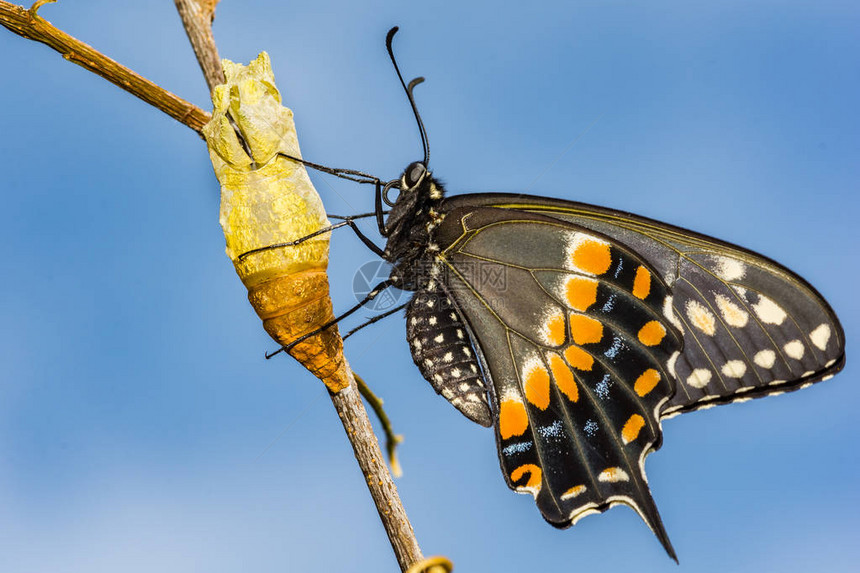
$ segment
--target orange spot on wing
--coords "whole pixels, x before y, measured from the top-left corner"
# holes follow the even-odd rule
[[[555,315],[547,320],[546,327],[546,336],[547,340],[551,345],[558,346],[562,345],[566,340],[566,327],[564,317],[561,315]]]
[[[624,481],[629,481],[629,476],[621,467],[610,467],[601,472],[598,476],[598,481],[612,483]]]
[[[541,365],[534,365],[525,373],[524,387],[526,399],[532,404],[542,410],[544,410],[549,406],[550,400],[550,393],[549,374],[545,368]]]
[[[597,294],[598,281],[592,279],[577,277],[572,277],[567,280],[565,287],[565,292],[567,301],[574,310],[583,311],[596,302]]]
[[[542,472],[540,467],[534,464],[525,464],[516,468],[510,475],[511,481],[515,483],[521,480],[525,474],[528,474],[528,479],[525,485],[518,487],[525,489],[529,489],[538,492],[541,486]]]
[[[563,394],[571,401],[575,403],[579,398],[578,388],[576,384],[574,376],[572,372],[559,355],[553,353],[549,355],[549,362],[552,375],[556,385]]]
[[[638,377],[634,384],[634,391],[641,397],[643,397],[653,390],[661,379],[661,377],[657,370],[653,369],[648,369]]]
[[[638,414],[633,414],[624,425],[621,432],[622,438],[625,444],[629,443],[636,439],[645,424],[644,418]]]
[[[563,500],[571,499],[576,497],[580,495],[586,491],[586,485],[578,485],[573,487],[572,487],[563,493],[560,497]]]
[[[506,439],[524,434],[528,427],[528,418],[524,404],[517,400],[508,399],[501,402],[499,414],[499,431],[502,438]]]
[[[594,360],[592,356],[580,348],[575,346],[569,346],[564,352],[565,360],[574,368],[585,371],[590,371],[593,366]]]
[[[570,317],[571,330],[574,342],[579,345],[598,342],[602,339],[603,333],[603,327],[602,323],[595,319],[584,315],[578,315],[572,314]]]
[[[661,323],[655,320],[652,320],[645,324],[640,330],[638,334],[638,338],[645,346],[656,346],[662,341],[666,334],[666,329]]]
[[[572,261],[575,267],[585,272],[598,275],[605,273],[611,265],[611,259],[610,248],[608,244],[592,239],[586,239],[577,245],[572,255]]]
[[[651,273],[643,266],[639,266],[636,272],[632,293],[638,298],[644,300],[650,292],[651,282]]]

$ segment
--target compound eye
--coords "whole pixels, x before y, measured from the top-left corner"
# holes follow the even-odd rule
[[[406,169],[404,173],[407,188],[412,188],[417,185],[426,172],[426,168],[422,162],[417,162],[417,161],[410,164]]]

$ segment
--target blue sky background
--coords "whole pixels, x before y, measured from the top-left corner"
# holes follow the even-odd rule
[[[387,28],[400,24],[396,47],[405,75],[428,77],[416,94],[430,137],[433,170],[455,191],[523,191],[617,207],[715,235],[772,256],[809,279],[839,312],[850,344],[848,366],[836,379],[801,392],[667,420],[664,447],[647,461],[650,484],[682,566],[676,567],[632,510],[620,507],[560,532],[544,523],[530,498],[509,492],[498,468],[492,432],[471,424],[435,394],[411,363],[402,318],[391,318],[348,341],[347,358],[383,398],[397,431],[405,435],[399,490],[426,554],[447,553],[461,571],[848,571],[860,560],[857,422],[860,393],[852,344],[860,334],[857,297],[860,200],[860,7],[849,1],[665,2],[531,2],[508,8],[498,2],[292,2],[224,0],[218,10],[215,31],[222,56],[244,62],[268,50],[286,103],[294,109],[305,158],[393,177],[421,154],[416,128],[382,46]],[[41,46],[0,30],[0,163],[0,241],[5,255],[0,295],[0,571],[117,571],[394,571],[397,567],[349,446],[320,383],[287,357],[265,362],[263,352],[273,349],[229,263],[218,223],[218,188],[203,144],[192,131]],[[163,86],[208,109],[206,88],[171,2],[96,1],[45,5],[47,19]],[[331,277],[336,309],[351,306],[354,271],[373,256],[346,230],[332,240]],[[315,178],[330,213],[369,211],[373,200],[365,187]]]

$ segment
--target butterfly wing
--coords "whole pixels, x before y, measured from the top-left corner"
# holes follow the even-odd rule
[[[669,288],[671,297],[664,302],[663,314],[683,335],[683,352],[668,366],[677,382],[675,394],[662,406],[661,415],[666,417],[719,404],[790,391],[830,377],[844,366],[844,334],[838,319],[822,296],[802,278],[772,260],[737,246],[674,226],[623,212],[572,202],[520,195],[482,194],[451,197],[445,202],[448,210],[483,207],[542,214],[604,234],[643,257]]]
[[[544,518],[557,527],[567,527],[585,515],[622,503],[634,508],[655,533],[671,556],[675,557],[646,482],[643,458],[661,445],[660,410],[676,391],[668,365],[678,358],[683,345],[681,332],[661,312],[670,289],[643,257],[610,238],[569,222],[523,211],[468,207],[448,212],[436,235],[443,249],[438,259],[445,272],[435,274],[465,321],[488,383],[501,465],[509,486],[516,491],[533,494]]]

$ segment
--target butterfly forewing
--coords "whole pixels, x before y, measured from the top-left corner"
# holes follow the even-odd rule
[[[532,214],[489,208],[449,212],[438,234],[448,246],[441,256],[447,274],[443,283],[469,325],[493,391],[492,403],[502,468],[512,489],[533,494],[544,517],[556,526],[566,527],[585,515],[621,502],[634,507],[672,553],[645,479],[643,464],[645,455],[660,445],[659,409],[674,393],[674,382],[667,365],[682,349],[681,333],[661,312],[669,291],[659,275],[641,257],[607,237],[568,222]]]
[[[511,211],[537,213],[596,231],[642,257],[668,288],[670,296],[663,301],[662,315],[683,335],[683,352],[667,364],[678,388],[662,408],[663,417],[708,406],[793,390],[835,374],[844,364],[844,337],[840,324],[825,300],[802,278],[767,258],[718,240],[634,215],[572,202],[525,196],[487,194],[454,197],[446,201],[446,207],[453,212],[466,203],[472,208],[490,206]]]

